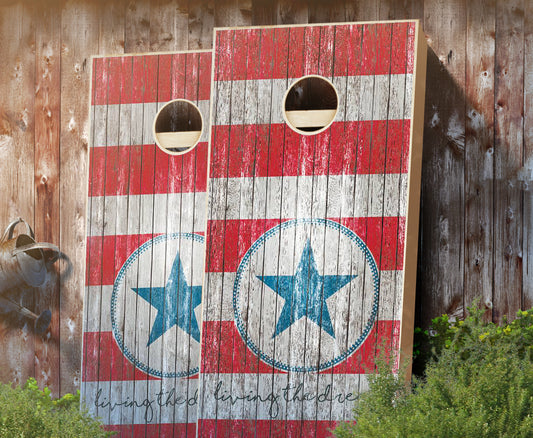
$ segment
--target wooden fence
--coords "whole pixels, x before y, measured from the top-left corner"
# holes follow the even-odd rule
[[[366,0],[360,1],[276,0],[113,1],[85,0],[36,2],[3,0],[0,4],[0,150],[0,180],[3,186],[0,202],[0,226],[5,226],[18,215],[32,224],[39,240],[58,244],[65,255],[44,289],[22,293],[17,299],[37,312],[50,307],[53,314],[51,329],[45,336],[35,336],[28,322],[13,315],[0,315],[0,381],[20,382],[34,375],[41,385],[48,385],[55,395],[78,389],[80,376],[82,316],[84,282],[89,119],[90,55],[211,48],[213,26],[228,26],[421,18],[430,49],[428,60],[417,303],[417,324],[426,326],[432,317],[448,311],[460,317],[475,297],[480,297],[494,320],[533,305],[531,245],[533,241],[533,197],[530,188],[533,176],[533,1],[521,0],[502,1],[470,0]]]

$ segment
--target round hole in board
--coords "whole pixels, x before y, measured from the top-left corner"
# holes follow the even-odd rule
[[[335,118],[338,108],[338,97],[337,92],[333,84],[325,78],[320,76],[313,75],[303,77],[294,82],[285,95],[283,103],[283,116],[288,125],[295,131],[304,135],[311,135],[320,133],[329,127]]]
[[[157,146],[167,153],[174,155],[178,155],[183,154],[193,149],[198,143],[200,139],[203,127],[203,118],[197,106],[190,101],[183,99],[176,99],[165,104],[158,112],[154,120],[153,127],[153,135]]]

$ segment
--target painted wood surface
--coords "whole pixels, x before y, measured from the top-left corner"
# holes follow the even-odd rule
[[[454,1],[452,12],[456,9],[465,15],[450,19],[448,5],[440,0],[368,0],[346,1],[285,0],[220,3],[212,0],[158,2],[119,0],[112,1],[64,0],[41,2],[50,11],[47,15],[30,0],[9,0],[0,3],[2,78],[0,85],[0,177],[3,189],[0,199],[1,228],[20,215],[41,232],[59,232],[59,245],[67,258],[58,263],[58,289],[43,297],[41,304],[58,303],[51,329],[44,341],[35,336],[26,322],[15,315],[0,315],[1,380],[19,382],[34,375],[41,385],[50,384],[54,394],[76,391],[80,384],[82,318],[84,286],[89,122],[90,57],[94,55],[145,52],[165,43],[168,50],[211,49],[215,14],[221,26],[305,23],[329,19],[329,14],[347,21],[420,18],[431,49],[428,62],[423,170],[431,159],[430,171],[423,171],[416,323],[426,328],[432,318],[448,311],[460,317],[475,297],[482,297],[485,304],[494,306],[492,317],[495,321],[533,304],[531,282],[532,226],[531,101],[531,3],[518,1],[508,6],[496,1]],[[51,117],[60,126],[59,158],[55,158],[34,139],[55,129],[35,102],[45,97],[36,93],[39,83],[48,84],[48,102],[60,102],[60,118]],[[177,29],[188,36],[173,37],[171,46],[159,25],[160,9],[170,4],[189,17]],[[501,187],[521,197],[522,203],[511,197],[514,227],[523,231],[496,243],[495,230],[505,229],[511,233]],[[54,72],[59,66],[60,80],[59,89],[55,77],[43,78],[35,73],[46,65],[35,42],[50,42]],[[464,122],[464,151],[452,140],[454,113]],[[455,253],[464,253],[460,270],[456,258],[450,258],[445,232],[451,237]],[[57,194],[59,210],[49,209],[50,218],[43,218],[42,207]],[[493,105],[512,90],[512,108]],[[59,175],[56,187],[41,184],[42,175]],[[33,290],[19,297],[29,307],[35,304]],[[454,194],[441,198],[438,187],[444,182]],[[513,52],[513,62],[506,62],[508,47],[523,49]],[[510,133],[522,123],[523,139]],[[44,162],[54,165],[57,159],[60,168],[43,168]],[[523,122],[516,122],[519,110],[523,111]],[[513,250],[509,260],[505,249],[509,244]],[[450,275],[455,288],[445,287]],[[445,218],[448,223],[465,225],[445,228]],[[454,56],[463,50],[464,62]],[[61,23],[53,22],[55,9]],[[523,65],[523,86],[518,77]],[[456,96],[443,102],[442,96]],[[500,116],[502,110],[513,117]],[[507,269],[514,274],[504,278]],[[518,278],[509,284],[505,278]],[[498,114],[498,129],[493,125]],[[227,9],[222,18],[220,7]],[[506,64],[507,74],[499,67]]]
[[[187,99],[198,107],[205,121],[209,120],[210,105],[211,51],[93,58],[92,74],[91,131],[87,225],[87,257],[82,376],[82,394],[91,413],[101,418],[110,430],[119,431],[122,436],[147,434],[151,436],[194,436],[198,398],[198,382],[201,317],[201,287],[203,274],[209,125],[205,122],[197,145],[182,155],[170,155],[155,145],[152,128],[158,110],[174,99]]]
[[[207,228],[198,432],[200,436],[231,436],[260,430],[263,436],[320,436],[336,422],[349,419],[353,402],[365,385],[378,351],[390,350],[397,361],[401,331],[412,337],[416,267],[418,208],[408,214],[407,196],[416,204],[419,196],[424,93],[425,41],[421,40],[421,69],[416,62],[417,22],[391,22],[382,24],[368,24],[230,29],[215,31],[212,134],[210,152],[210,184]],[[301,77],[318,75],[333,84],[337,97],[332,124],[316,132],[297,132],[283,119],[284,95]],[[414,105],[415,74],[421,77],[416,109]],[[418,129],[417,144],[412,141],[415,122]],[[412,254],[406,253],[405,240],[410,240]],[[294,93],[303,100],[304,86]],[[316,121],[297,126],[316,126]],[[412,349],[408,340],[403,350]],[[306,116],[312,120],[318,111]],[[407,226],[413,235],[406,237]]]

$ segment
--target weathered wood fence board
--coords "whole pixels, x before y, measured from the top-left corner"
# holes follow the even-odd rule
[[[54,394],[74,391],[79,385],[85,253],[87,152],[89,125],[89,58],[93,55],[144,52],[151,50],[151,44],[172,50],[211,49],[215,15],[220,26],[304,23],[314,20],[327,20],[330,13],[349,21],[420,18],[430,46],[443,58],[440,66],[431,54],[426,96],[457,94],[457,101],[428,100],[426,122],[426,150],[437,175],[424,174],[417,312],[418,323],[426,325],[432,317],[448,311],[460,315],[473,298],[481,295],[484,303],[494,302],[494,319],[532,305],[531,268],[532,205],[531,174],[531,7],[531,1],[515,2],[509,5],[496,1],[388,0],[325,1],[287,0],[240,2],[192,1],[61,0],[42,2],[45,9],[60,11],[60,33],[30,0],[5,0],[0,5],[2,80],[0,84],[0,177],[2,184],[0,216],[2,228],[19,215],[38,228],[59,229],[59,244],[69,260],[59,263],[60,286],[59,315],[55,314],[46,349],[21,319],[3,314],[0,325],[2,355],[0,380],[21,382],[33,374],[41,384],[51,384]],[[43,62],[36,41],[53,41],[55,66],[60,68],[60,87],[49,86],[49,102],[60,101],[58,193],[52,187],[45,197],[49,199],[59,193],[59,211],[48,210],[51,218],[42,220],[40,171],[44,152],[37,151],[36,137],[47,131],[50,120],[37,117],[36,96],[37,83],[50,81],[35,74]],[[464,154],[455,155],[449,151],[451,144],[440,139],[449,125],[434,126],[433,114],[455,113],[465,126]],[[450,225],[454,254],[463,254],[462,275],[438,264],[444,258],[455,262],[446,246],[440,247],[441,229],[437,212],[442,212]],[[181,10],[180,31],[188,36],[172,36],[172,46],[165,46],[168,36],[162,28],[159,9],[168,7]],[[438,190],[442,181],[455,192],[458,202],[450,203],[450,193],[441,199]],[[504,94],[512,101],[501,107],[493,107]],[[33,306],[33,293],[26,293],[22,301]],[[512,224],[507,224],[507,205],[513,208]],[[507,261],[505,249],[511,244],[513,256]],[[512,134],[519,125],[524,138]],[[45,299],[57,303],[57,299],[45,294]],[[53,348],[59,348],[59,359],[54,356]],[[460,63],[455,53],[464,53]],[[520,159],[513,156],[522,148]],[[451,279],[454,287],[444,286]],[[226,8],[223,17],[219,8]]]

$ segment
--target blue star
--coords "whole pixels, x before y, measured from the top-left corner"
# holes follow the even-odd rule
[[[357,275],[319,275],[316,265],[310,239],[308,239],[295,274],[291,276],[286,275],[270,276],[256,276],[285,300],[281,313],[277,322],[273,338],[280,334],[298,320],[305,316],[316,324],[334,338],[335,336],[326,300],[347,284],[357,277]]]
[[[200,331],[194,310],[201,302],[201,286],[189,286],[186,281],[179,255],[177,252],[172,268],[171,273],[168,279],[165,287],[139,288],[132,288],[133,291],[157,309],[157,314],[152,326],[147,346],[154,342],[168,330],[176,325],[191,336],[198,342],[200,342]]]

